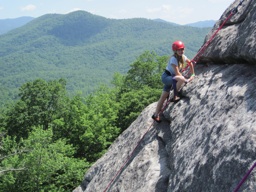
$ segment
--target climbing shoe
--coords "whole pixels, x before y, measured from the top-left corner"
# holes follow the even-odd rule
[[[152,117],[152,119],[156,121],[158,123],[160,123],[161,122],[160,117],[161,116],[153,114]]]
[[[169,101],[176,103],[180,101],[180,97],[179,99],[175,99],[173,98]]]
[[[184,96],[182,93],[182,91],[179,91],[177,94],[177,95],[179,98],[183,98]]]

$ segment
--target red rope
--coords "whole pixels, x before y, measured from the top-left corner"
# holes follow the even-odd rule
[[[196,63],[200,57],[204,52],[209,45],[217,34],[223,27],[228,20],[235,14],[235,11],[231,11],[227,18],[224,21],[221,25],[215,32],[207,42],[202,46],[194,57],[191,61],[191,64],[194,64],[195,67]],[[190,64],[188,65],[183,69],[182,70],[183,73],[185,71],[188,70]]]
[[[142,140],[143,140],[145,136],[149,131],[153,125],[154,122],[152,122],[152,123],[142,137],[138,142],[136,146],[133,150],[128,156],[126,160],[123,164],[119,170],[112,179],[107,186],[104,191],[105,192],[107,191],[116,179],[120,174],[123,169],[127,164],[131,158],[137,148]]]
[[[192,61],[197,62],[197,60],[202,54],[211,42],[213,39],[217,34],[223,27],[228,20],[235,14],[238,12],[238,7],[241,6],[244,0],[240,0],[240,2],[236,7],[231,10],[229,15],[228,16],[222,24],[215,32],[211,37],[198,52],[192,60]]]
[[[254,164],[249,170],[243,178],[235,189],[234,192],[238,192],[238,191],[242,185],[246,180],[247,178],[255,167],[256,167],[256,161]]]
[[[145,136],[149,131],[153,125],[154,124],[154,120],[142,137],[138,142],[136,146],[133,150],[128,156],[126,160],[118,171],[109,183],[105,189],[104,192],[106,192],[110,187],[116,179],[120,174],[123,169],[127,164],[131,158],[137,148],[141,142],[144,138]],[[158,113],[161,114],[163,112],[170,102],[170,99],[168,99],[165,104],[162,108],[160,112]]]
[[[231,12],[224,22],[222,24],[215,32],[211,37],[201,48],[192,60],[192,62],[197,62],[198,59],[206,49],[212,41],[217,34],[223,27],[225,24],[233,15],[234,14],[232,10]]]

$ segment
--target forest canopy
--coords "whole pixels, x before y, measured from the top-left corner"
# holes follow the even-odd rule
[[[161,92],[162,86],[160,79],[161,74],[166,64],[168,56],[159,56],[154,52],[146,52],[140,55],[133,64],[125,76],[117,72],[112,79],[112,86],[102,85],[97,88],[94,92],[86,96],[78,94],[72,97],[68,95],[66,85],[67,83],[65,79],[52,80],[47,81],[42,79],[38,79],[23,84],[19,89],[19,99],[10,105],[3,109],[0,118],[0,178],[0,191],[15,191],[18,185],[20,191],[71,191],[75,186],[79,185],[83,175],[90,166],[105,153],[108,148],[121,132],[125,130],[137,117],[144,108],[151,103],[156,101]]]

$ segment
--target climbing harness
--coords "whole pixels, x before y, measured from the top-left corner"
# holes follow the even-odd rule
[[[193,59],[191,60],[191,64],[195,66],[195,65],[199,58],[203,53],[212,41],[217,34],[223,27],[228,20],[236,13],[238,12],[238,7],[241,6],[244,0],[240,0],[240,3],[233,9],[232,9],[230,13],[223,23],[221,25],[211,37],[201,48],[197,53]],[[114,182],[121,173],[123,169],[127,164],[136,150],[139,145],[143,140],[146,135],[154,124],[154,120],[150,126],[149,126],[147,130],[137,144],[133,150],[128,156],[126,160],[123,164],[119,170],[112,179],[107,186],[104,191],[105,192],[107,192],[109,188],[113,185]],[[241,186],[245,181],[248,176],[252,170],[256,165],[256,162],[254,165],[249,171],[243,179],[239,184],[234,192],[237,192]],[[160,115],[165,109],[169,104],[171,101],[170,97],[169,97],[163,106],[161,110],[158,115]],[[187,70],[189,67],[189,65],[187,65],[187,66],[183,71]]]
[[[256,166],[256,161],[254,164],[249,170],[243,178],[235,189],[234,192],[238,192],[243,183],[244,183],[250,174]]]

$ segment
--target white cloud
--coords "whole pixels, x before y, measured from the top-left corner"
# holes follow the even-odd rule
[[[37,8],[35,7],[37,6],[31,4],[27,5],[21,8],[22,11],[33,11]]]
[[[151,8],[147,9],[147,12],[150,13],[156,13],[165,12],[169,12],[171,10],[171,6],[169,5],[162,5],[161,7]]]
[[[175,8],[173,8],[169,11],[161,15],[161,19],[162,18],[168,21],[174,22],[180,24],[186,24],[190,22],[191,18],[195,17],[195,10],[193,8],[189,7],[178,7],[178,6]]]

